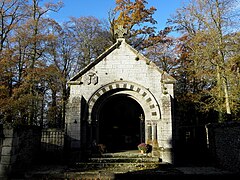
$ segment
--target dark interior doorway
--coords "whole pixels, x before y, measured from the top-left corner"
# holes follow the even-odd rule
[[[108,99],[103,105],[100,111],[99,118],[99,142],[105,144],[109,152],[112,152],[124,150],[137,149],[137,145],[141,142],[144,135],[144,121],[140,118],[144,119],[144,114],[143,110],[137,101],[125,95],[115,95]]]

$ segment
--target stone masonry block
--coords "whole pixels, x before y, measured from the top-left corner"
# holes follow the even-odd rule
[[[6,178],[9,174],[11,171],[12,167],[13,166],[9,165],[0,164],[0,178],[3,179],[1,178]]]
[[[2,156],[6,156],[14,154],[14,148],[12,147],[2,147],[2,151],[1,154]]]
[[[5,128],[4,127],[3,132],[5,138],[10,137],[14,137],[14,129],[10,128],[11,129]]]
[[[13,138],[11,137],[5,137],[3,141],[3,142],[2,146],[9,147],[11,147],[13,142]]]
[[[13,156],[7,155],[2,155],[1,158],[1,164],[6,164],[6,165],[10,164],[14,164],[16,162],[17,156],[18,155],[11,155]]]
[[[2,151],[1,155],[4,156],[12,155],[12,147],[10,146],[11,147],[6,146],[8,147],[2,147]]]
[[[9,155],[1,155],[1,164],[10,164],[11,158],[11,156]]]

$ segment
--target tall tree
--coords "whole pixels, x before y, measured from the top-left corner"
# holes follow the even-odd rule
[[[35,78],[35,68],[37,64],[36,64],[38,60],[41,57],[44,50],[45,49],[40,46],[42,46],[44,42],[46,37],[43,32],[41,35],[40,29],[42,28],[42,30],[44,29],[44,25],[42,24],[44,20],[44,15],[49,11],[57,11],[61,5],[57,4],[53,4],[49,3],[43,7],[39,6],[40,0],[32,0],[32,4],[30,4],[29,9],[29,19],[26,24],[29,30],[29,33],[31,36],[29,44],[31,44],[31,49],[29,58],[29,69],[28,73],[29,77],[30,89],[29,91],[33,98],[31,102],[30,110],[29,115],[29,124],[33,124],[34,120],[36,120],[36,116],[35,110],[37,109],[36,106],[36,102],[35,98],[36,94],[36,88],[35,90],[36,85]]]
[[[0,3],[0,76],[0,87],[1,91],[0,100],[1,107],[0,108],[0,115],[7,121],[12,121],[12,116],[13,110],[9,104],[13,104],[10,98],[12,97],[13,91],[14,80],[15,70],[16,59],[14,57],[14,51],[12,48],[11,39],[14,35],[14,32],[18,26],[19,22],[22,21],[25,14],[25,0],[2,0]]]
[[[78,62],[78,71],[80,70],[91,62],[109,47],[112,43],[110,40],[110,34],[107,29],[106,23],[103,21],[98,20],[97,18],[93,17],[89,16],[91,17],[84,17],[76,18],[72,17],[71,16],[70,21],[68,21],[66,25],[68,28],[68,33],[73,37],[72,40],[74,41],[75,45],[75,49],[76,55],[78,59],[77,64]]]
[[[48,113],[49,121],[52,127],[58,125],[58,127],[64,127],[66,104],[68,96],[67,81],[73,75],[77,68],[76,63],[77,65],[77,53],[76,47],[77,43],[72,35],[71,30],[70,32],[67,25],[65,22],[62,26],[55,22],[53,22],[52,31],[54,38],[49,42],[47,50],[49,54],[48,54],[51,72],[48,75],[54,74],[55,75],[51,82],[49,82],[52,90],[51,94],[55,96],[55,103],[52,102],[50,109],[53,109]],[[51,119],[52,115],[53,116],[57,117],[57,120]],[[58,101],[56,98],[58,93],[60,96]],[[53,124],[54,121],[58,123]]]
[[[43,84],[41,79],[44,75],[44,67],[46,66],[46,62],[44,59],[45,46],[47,41],[52,37],[48,32],[47,27],[49,23],[45,16],[48,11],[57,10],[62,4],[51,4],[47,3],[44,7],[39,5],[40,0],[35,0],[29,1],[25,0],[21,1],[13,1],[2,1],[1,19],[2,19],[1,23],[4,33],[2,41],[1,62],[8,66],[7,70],[2,68],[3,72],[1,76],[1,89],[5,90],[2,92],[7,92],[6,89],[11,89],[8,96],[5,94],[1,95],[0,100],[4,106],[1,106],[0,113],[2,117],[0,118],[16,123],[21,123],[38,124],[40,114],[39,107],[41,107],[42,89]],[[8,87],[2,80],[6,79],[8,76]],[[11,13],[6,17],[6,13]]]
[[[156,27],[154,26],[157,22],[153,17],[154,12],[155,14],[156,8],[154,7],[147,8],[148,1],[144,0],[116,0],[116,6],[111,15],[110,13],[109,19],[111,26],[111,30],[113,38],[111,38],[115,41],[117,37],[115,35],[116,30],[120,24],[122,26],[128,31],[127,38],[131,44],[132,45],[136,48],[140,49],[144,49],[146,46],[150,46],[151,45],[158,40],[159,40],[159,37],[157,36],[155,31]]]
[[[159,35],[158,35],[161,39],[161,41],[154,44],[147,48],[146,49],[146,56],[155,63],[158,67],[169,74],[174,75],[175,69],[178,68],[178,62],[177,55],[174,53],[173,52],[177,42],[173,36],[172,38],[169,34],[171,31],[171,29],[167,27],[164,30],[160,31]]]
[[[176,15],[172,20],[178,30],[184,33],[184,45],[189,53],[187,59],[188,63],[187,72],[191,75],[194,95],[193,99],[199,103],[205,110],[215,109],[219,114],[219,122],[224,120],[224,114],[228,115],[228,116],[232,114],[232,110],[239,102],[239,98],[237,101],[232,97],[236,97],[233,93],[237,91],[233,90],[240,87],[235,84],[231,84],[232,80],[231,61],[232,56],[234,52],[229,44],[231,44],[232,32],[235,30],[233,24],[229,17],[233,16],[232,11],[234,5],[234,1],[224,0],[191,0],[188,5],[178,10]]]
[[[13,29],[16,27],[18,22],[22,19],[25,14],[24,15],[25,4],[25,0],[1,0],[0,3],[0,52],[2,51],[7,42],[8,38],[11,34]]]

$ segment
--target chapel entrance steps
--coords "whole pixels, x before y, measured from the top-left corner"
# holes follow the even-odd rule
[[[114,173],[114,174],[130,172],[145,170],[151,170],[161,168],[165,166],[170,166],[170,164],[162,162],[161,163],[161,159],[158,157],[154,157],[153,158],[151,154],[142,154],[138,151],[137,150],[134,150],[130,151],[124,151],[113,153],[104,153],[100,155],[94,155],[88,158],[88,160],[84,162],[79,162],[75,164],[75,168],[76,168],[83,173],[96,172],[101,172]]]

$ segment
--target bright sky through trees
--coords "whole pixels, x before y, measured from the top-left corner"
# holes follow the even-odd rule
[[[99,19],[107,19],[108,17],[108,12],[115,7],[115,0],[86,0],[88,1],[82,0],[62,0],[64,4],[63,8],[57,13],[51,12],[50,17],[53,18],[60,23],[68,20],[68,18],[72,16],[77,18],[83,16],[93,16]],[[176,9],[182,6],[184,2],[187,2],[187,0],[148,0],[148,7],[153,6],[158,9],[154,15],[154,17],[158,22],[158,28],[161,29],[165,27],[165,24],[168,18],[170,18],[170,15],[174,13]],[[55,3],[58,0],[54,0]]]

